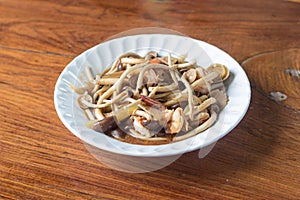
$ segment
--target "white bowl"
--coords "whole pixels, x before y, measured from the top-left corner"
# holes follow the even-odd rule
[[[95,147],[109,152],[123,155],[143,157],[158,157],[178,155],[205,147],[216,142],[230,132],[241,120],[245,114],[249,106],[251,93],[249,81],[241,66],[228,54],[216,47],[205,42],[183,36],[163,34],[145,34],[141,35],[136,35],[119,38],[104,42],[82,53],[67,65],[60,75],[55,86],[54,97],[55,107],[59,117],[65,126],[76,136],[86,143]],[[187,55],[187,61],[195,60],[199,66],[206,67],[213,63],[221,63],[227,66],[231,73],[233,78],[228,86],[227,91],[229,101],[226,107],[219,114],[218,119],[212,127],[201,133],[195,136],[182,141],[161,145],[140,145],[130,144],[122,142],[100,133],[93,131],[85,126],[87,120],[83,112],[79,107],[77,103],[77,95],[70,87],[70,83],[76,86],[84,86],[86,78],[84,74],[85,67],[89,66],[95,74],[101,72],[106,68],[110,66],[117,57],[126,52],[135,52],[141,55],[146,54],[149,50],[154,50],[163,55],[169,52],[173,55]]]

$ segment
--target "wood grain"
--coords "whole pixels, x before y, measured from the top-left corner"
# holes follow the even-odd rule
[[[293,75],[286,70],[292,70],[296,72],[300,72],[300,48],[292,48],[290,49],[285,49],[277,51],[264,53],[254,56],[249,59],[245,60],[242,64],[248,73],[251,78],[251,82],[256,84],[251,85],[254,87],[265,95],[271,97],[270,94],[272,92],[279,92],[287,95],[287,99],[284,101],[282,101],[282,104],[287,106],[291,109],[298,111],[300,110],[300,75]],[[256,76],[258,71],[263,75]]]
[[[200,1],[185,1],[181,0],[169,1],[100,1],[92,0],[82,1],[0,0],[0,168],[0,199],[275,199],[299,199],[300,175],[300,133],[299,78],[290,76],[284,73],[285,69],[292,66],[299,69],[300,27],[300,5],[294,1],[271,1],[248,0],[244,1],[232,0],[224,2],[214,0]],[[83,143],[66,129],[58,118],[53,105],[53,92],[55,83],[62,70],[76,55],[118,33],[134,28],[151,26],[169,28],[192,37],[211,43],[226,51],[241,63],[249,77],[252,88],[252,98],[249,110],[242,122],[229,134],[218,142],[210,154],[202,160],[197,158],[198,151],[185,154],[174,163],[158,171],[140,174],[125,173],[111,169],[94,158],[88,151]],[[269,91],[281,90],[288,95],[287,101],[275,102],[268,97]]]

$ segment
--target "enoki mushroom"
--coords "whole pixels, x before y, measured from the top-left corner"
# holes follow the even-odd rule
[[[161,144],[183,140],[196,135],[211,127],[216,121],[218,116],[218,112],[226,106],[228,99],[224,89],[220,88],[221,83],[229,76],[229,71],[224,65],[218,64],[211,64],[207,69],[197,66],[195,62],[187,62],[184,57],[175,57],[170,54],[166,56],[159,56],[157,52],[152,51],[143,57],[137,54],[130,52],[122,55],[115,61],[111,67],[94,77],[92,71],[87,67],[85,71],[88,82],[86,87],[80,88],[71,87],[79,94],[78,100],[88,119],[87,126],[95,130],[125,142],[141,144]],[[212,89],[217,85],[217,89]]]

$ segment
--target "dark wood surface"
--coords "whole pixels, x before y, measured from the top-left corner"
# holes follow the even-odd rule
[[[181,0],[175,1],[146,1],[48,0],[0,0],[0,186],[0,199],[275,199],[300,199],[300,78],[284,72],[289,68],[300,70],[300,4],[298,0],[289,1],[275,0],[186,1]],[[125,173],[111,169],[94,158],[87,150],[81,141],[66,129],[58,117],[54,108],[53,93],[56,80],[63,69],[73,58],[85,50],[123,31],[143,27],[160,27],[172,29],[186,35],[215,45],[232,55],[243,67],[249,76],[252,88],[252,97],[249,109],[244,119],[232,132],[218,142],[210,154],[203,159],[197,159],[198,151],[185,154],[171,165],[154,172],[138,174]],[[289,97],[284,101],[276,102],[269,97],[271,91],[280,91]]]

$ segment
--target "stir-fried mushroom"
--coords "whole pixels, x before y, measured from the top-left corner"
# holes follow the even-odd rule
[[[150,51],[150,53],[149,51],[145,57],[143,58],[148,61],[157,57],[158,57],[158,53],[154,51]]]
[[[185,56],[175,58],[170,54],[163,57],[159,56],[157,52],[151,51],[143,57],[137,54],[130,52],[120,56],[113,64],[112,67],[99,74],[94,77],[92,72],[89,67],[85,68],[88,79],[88,86],[81,88],[72,87],[75,91],[79,93],[78,103],[89,119],[87,126],[96,131],[104,133],[112,137],[125,142],[132,141],[130,138],[134,138],[142,141],[162,143],[169,141],[179,141],[195,135],[205,130],[214,124],[217,118],[217,113],[227,105],[228,98],[222,85],[222,81],[227,79],[229,75],[228,68],[220,64],[212,64],[207,69],[198,66],[193,62],[185,62]]]
[[[185,76],[185,77],[189,82],[190,84],[194,82],[196,80],[197,76],[197,70],[195,69],[191,69],[187,70],[186,72],[184,72],[183,76]]]
[[[173,112],[169,121],[168,120],[168,125],[166,129],[166,133],[174,134],[180,132],[182,128],[184,120],[183,117],[183,112],[182,108],[178,107],[180,108],[176,108],[174,112]]]
[[[78,99],[78,103],[81,109],[83,109],[86,115],[89,120],[93,120],[95,119],[89,108],[90,107],[86,104],[92,103],[92,97],[89,95],[81,95]]]
[[[226,80],[229,77],[230,73],[228,69],[225,65],[219,64],[213,64],[207,68],[207,71],[210,72],[217,72],[221,78],[222,81]]]

